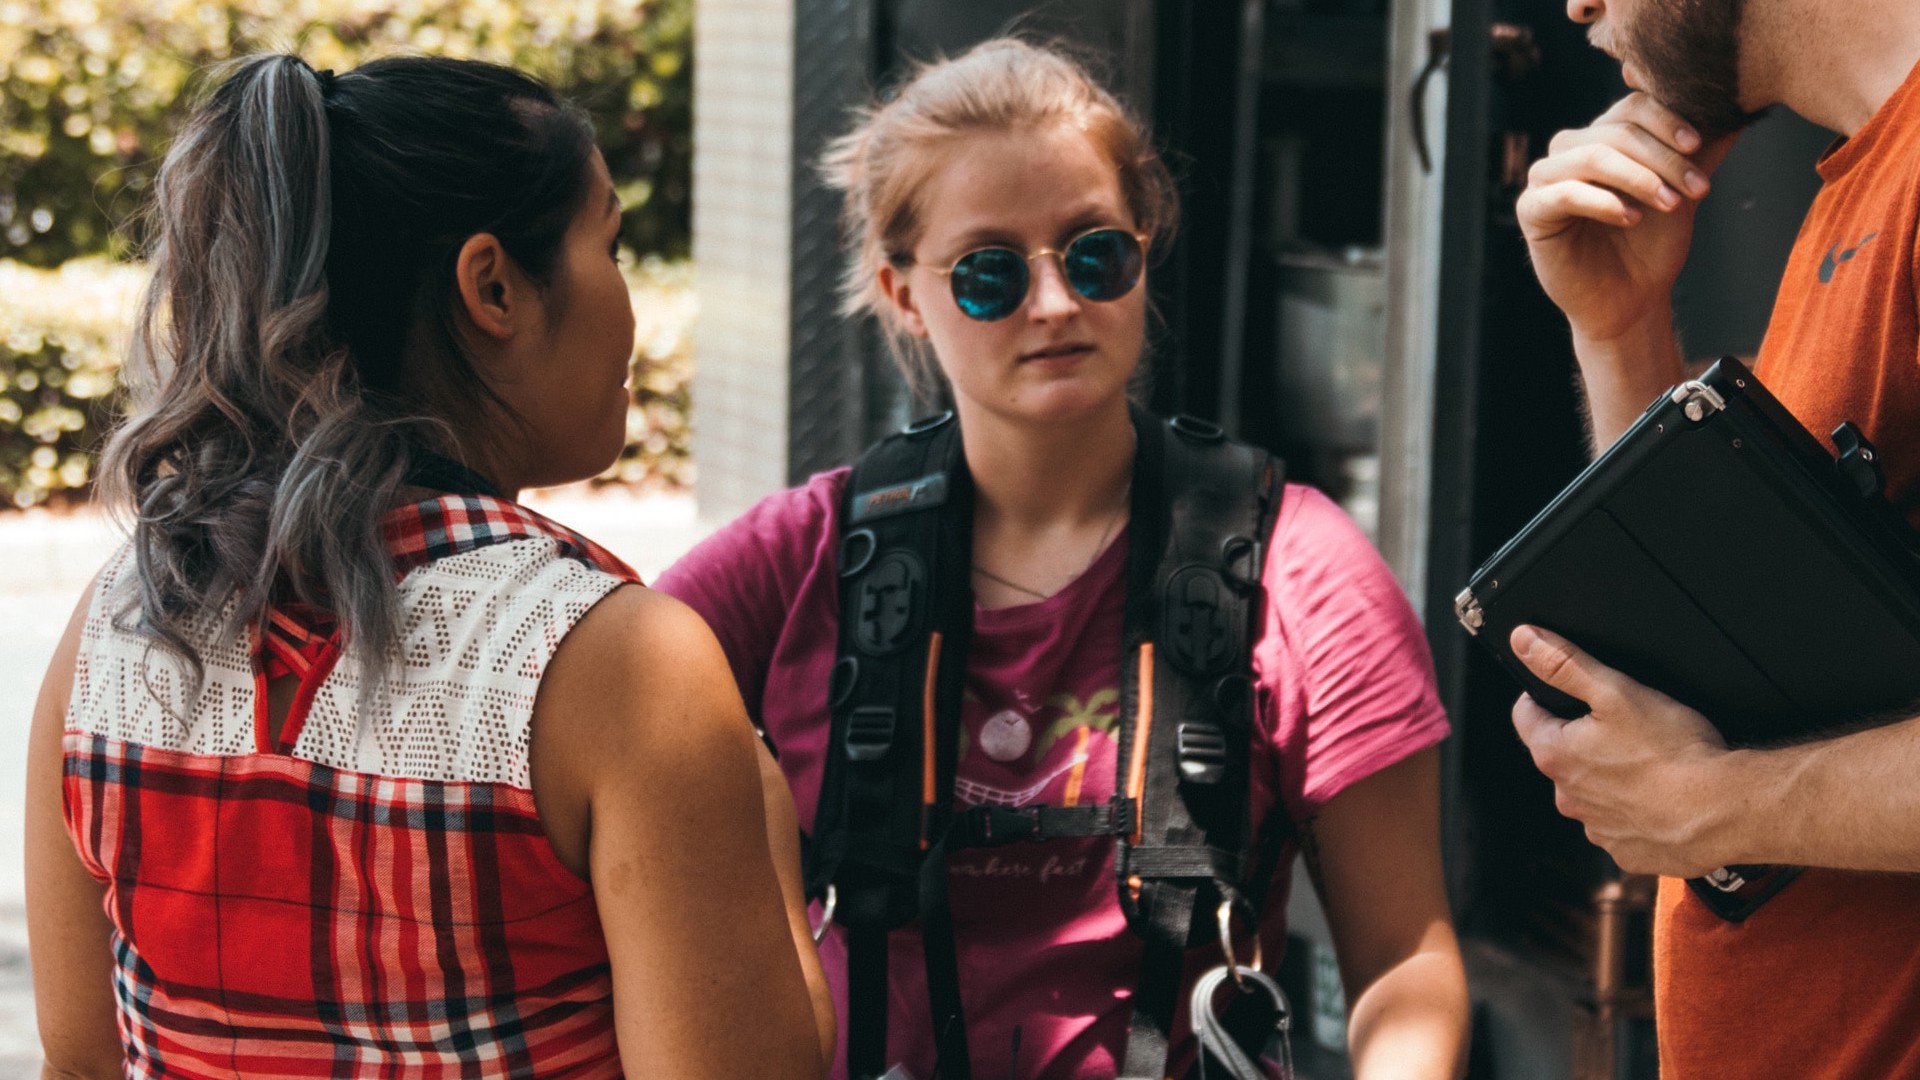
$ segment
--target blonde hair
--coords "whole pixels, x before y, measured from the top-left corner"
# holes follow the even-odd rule
[[[1042,131],[1062,125],[1081,132],[1110,160],[1135,225],[1156,247],[1177,228],[1178,200],[1172,176],[1153,146],[1143,124],[1094,79],[1085,66],[1056,49],[1013,38],[997,38],[978,45],[959,56],[919,65],[889,101],[861,109],[852,129],[831,143],[819,163],[827,185],[843,194],[843,234],[855,249],[842,277],[843,310],[849,315],[876,314],[885,330],[889,348],[918,398],[930,401],[941,380],[926,343],[908,334],[876,280],[882,264],[906,269],[922,233],[925,213],[916,198],[939,162],[934,151],[958,137],[975,132]]]

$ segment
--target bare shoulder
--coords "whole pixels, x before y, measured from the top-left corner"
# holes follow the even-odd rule
[[[539,687],[531,728],[531,777],[545,830],[562,862],[587,877],[593,838],[610,830],[628,832],[619,822],[653,817],[664,806],[717,792],[686,790],[687,781],[704,778],[757,815],[759,802],[743,798],[756,782],[755,737],[722,651],[700,615],[676,599],[642,586],[622,586],[607,595],[578,621],[555,652]]]
[[[573,775],[590,782],[596,777],[624,794],[633,791],[636,770],[644,778],[663,769],[677,774],[658,778],[666,786],[685,779],[683,763],[693,761],[758,782],[762,746],[746,712],[722,647],[702,617],[688,605],[666,594],[639,586],[624,586],[611,593],[583,617],[557,650],[542,682],[534,714],[536,752],[542,740],[563,750],[575,764]]]
[[[558,647],[542,683],[535,716],[558,709],[568,714],[673,711],[676,703],[707,704],[737,697],[723,652],[705,621],[686,604],[661,592],[641,586],[622,586],[609,594],[585,614]]]

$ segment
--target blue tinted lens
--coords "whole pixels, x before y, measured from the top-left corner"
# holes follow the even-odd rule
[[[1111,301],[1128,294],[1138,282],[1143,264],[1143,255],[1138,239],[1130,233],[1117,229],[1102,229],[1080,237],[1068,246],[1063,256],[1066,280],[1084,298],[1096,301]]]
[[[1016,252],[1002,248],[987,248],[968,253],[955,262],[951,275],[951,290],[957,305],[968,317],[982,321],[996,321],[1011,315],[1025,299],[1028,287],[1027,261]]]

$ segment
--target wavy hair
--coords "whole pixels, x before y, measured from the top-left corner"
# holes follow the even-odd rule
[[[106,446],[101,469],[103,498],[130,521],[140,592],[117,616],[203,673],[200,642],[227,642],[261,624],[271,606],[299,602],[336,615],[348,654],[373,671],[387,669],[399,650],[398,596],[380,525],[425,452],[477,460],[456,432],[511,416],[475,371],[455,319],[455,259],[466,238],[489,232],[538,284],[551,282],[565,233],[587,191],[593,132],[584,116],[538,82],[508,67],[429,57],[382,59],[336,77],[289,55],[261,55],[233,62],[172,144],[159,172],[152,201],[152,272],[125,368],[135,408]]]

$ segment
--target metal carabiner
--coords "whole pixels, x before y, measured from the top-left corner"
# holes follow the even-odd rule
[[[828,883],[822,903],[823,908],[820,922],[812,931],[812,938],[816,946],[821,943],[833,924],[837,905],[837,891],[834,885]]]
[[[1249,989],[1241,974],[1242,966],[1237,962],[1232,945],[1232,924],[1234,908],[1238,906],[1244,907],[1253,926],[1253,951],[1251,968],[1257,971],[1263,967],[1263,947],[1256,913],[1251,904],[1243,895],[1235,892],[1222,901],[1217,911],[1217,918],[1221,947],[1227,969],[1232,973],[1232,977],[1237,987],[1245,993]]]

